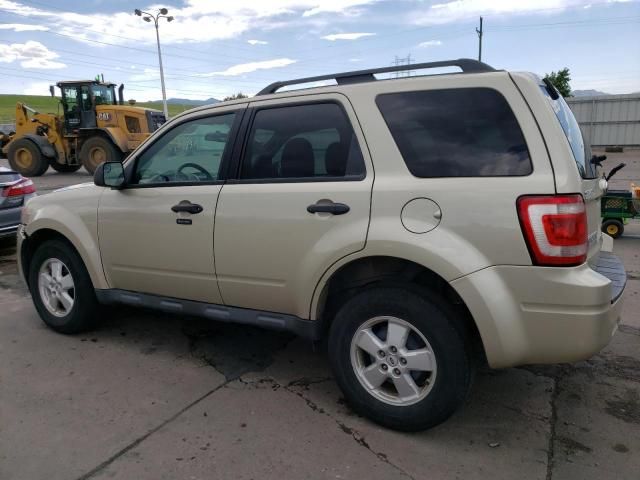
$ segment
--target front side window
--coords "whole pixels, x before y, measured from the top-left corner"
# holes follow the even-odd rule
[[[141,154],[137,161],[133,178],[133,183],[142,184],[158,184],[182,182],[209,182],[218,180],[223,157],[230,140],[230,135],[236,113],[230,113],[217,116],[196,119],[179,124],[166,133]]]
[[[523,176],[533,172],[527,146],[521,129],[505,98],[497,91],[487,88],[465,88],[393,93],[378,96],[376,102],[409,170],[414,176],[423,178],[448,177]]]
[[[116,104],[114,94],[114,88],[102,85],[93,85],[93,92],[95,105],[111,105]]]
[[[263,109],[256,113],[250,133],[242,164],[241,179],[271,179],[284,181],[288,179],[333,180],[362,178],[365,172],[364,161],[352,127],[347,116],[340,106],[334,103],[318,103],[312,104]]]

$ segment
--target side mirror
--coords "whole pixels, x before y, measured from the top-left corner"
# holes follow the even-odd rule
[[[49,86],[49,90],[50,92],[52,98],[53,96],[54,98],[55,94],[54,86],[52,85]]]
[[[98,166],[94,174],[94,185],[110,187],[116,189],[122,188],[125,183],[124,166],[119,162],[105,162]]]

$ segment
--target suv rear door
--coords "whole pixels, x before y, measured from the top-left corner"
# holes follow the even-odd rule
[[[216,271],[222,297],[226,305],[297,315],[304,318],[308,316],[312,294],[318,280],[327,268],[341,258],[364,248],[369,222],[373,170],[356,117],[347,99],[341,94],[327,94],[251,102],[246,117],[244,146],[235,153],[236,169],[235,179],[229,179],[222,188],[216,212],[216,224],[214,236]]]

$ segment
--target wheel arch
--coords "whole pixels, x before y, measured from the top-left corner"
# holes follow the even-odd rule
[[[375,255],[355,258],[337,268],[317,287],[312,304],[311,318],[322,323],[322,334],[327,332],[339,307],[347,300],[364,288],[376,284],[403,284],[429,290],[445,299],[456,313],[459,324],[468,335],[475,353],[482,362],[486,363],[484,344],[478,326],[464,300],[454,288],[444,277],[433,270],[412,260],[394,256]]]
[[[17,144],[13,142],[18,142],[24,140],[33,143],[38,150],[39,150],[43,157],[49,158],[57,158],[56,151],[46,138],[30,133],[17,137],[12,138],[10,142],[5,145],[8,154],[10,148]]]
[[[128,149],[127,136],[123,133],[121,129],[116,127],[104,127],[102,128],[97,128],[95,131],[97,134],[106,138],[112,142],[122,153],[127,153]]]
[[[40,151],[43,156],[49,158],[57,158],[57,155],[55,149],[51,143],[44,137],[38,135],[32,134],[27,134],[17,138],[12,139],[12,142],[24,139],[33,142]]]
[[[37,226],[28,225],[20,247],[20,260],[23,276],[28,285],[28,275],[31,259],[36,249],[45,241],[57,239],[67,243],[81,258],[89,274],[94,288],[98,289],[109,288],[103,272],[99,248],[87,228],[80,222],[73,222],[71,227],[53,222],[44,222]]]

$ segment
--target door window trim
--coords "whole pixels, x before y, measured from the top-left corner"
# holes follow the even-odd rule
[[[226,182],[230,164],[239,138],[238,132],[245,117],[246,108],[227,110],[220,112],[210,111],[194,116],[182,119],[164,130],[152,141],[146,144],[141,152],[137,153],[132,162],[128,162],[125,166],[125,173],[126,183],[122,190],[146,188],[166,188],[188,186],[211,185],[222,185]],[[197,120],[231,114],[236,114],[229,135],[229,139],[222,158],[219,171],[219,179],[211,181],[200,181],[170,182],[156,183],[134,184],[129,183],[133,176],[140,158],[145,152],[177,127],[186,123]],[[248,104],[243,104],[239,107],[245,106]]]
[[[225,182],[229,184],[259,184],[308,183],[362,181],[366,179],[368,173],[363,151],[356,133],[356,129],[343,104],[338,99],[329,98],[323,99],[303,100],[259,106],[249,106],[239,133],[242,139],[234,148],[233,157],[229,165],[228,176]],[[244,179],[240,178],[243,160],[248,147],[249,139],[258,111],[280,108],[313,105],[317,104],[334,104],[338,106],[353,131],[353,135],[362,156],[364,172],[359,175],[353,175],[338,177],[307,177]]]

